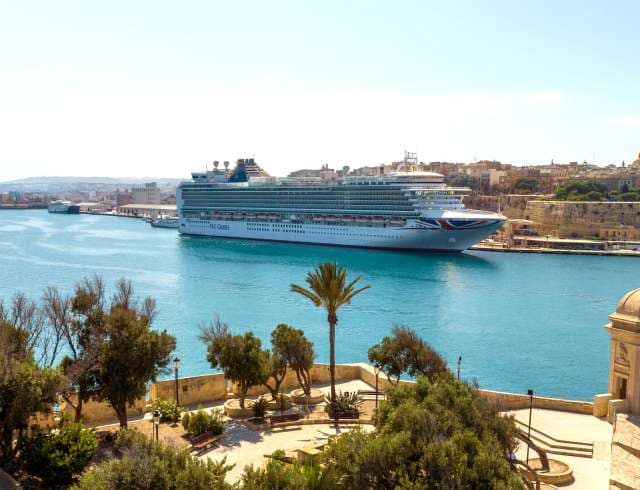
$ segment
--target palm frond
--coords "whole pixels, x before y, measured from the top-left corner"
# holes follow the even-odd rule
[[[322,303],[320,296],[314,292],[307,289],[296,284],[291,284],[290,290],[299,294],[307,298],[313,302],[315,306],[320,306]]]

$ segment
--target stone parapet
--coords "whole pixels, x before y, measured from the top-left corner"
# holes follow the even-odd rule
[[[597,417],[606,417],[608,413],[608,409],[609,401],[615,397],[610,392],[605,394],[594,395],[593,402],[594,406],[593,411],[593,415]]]
[[[182,406],[194,407],[198,405],[208,405],[228,398],[227,382],[222,373],[181,378],[179,380],[179,401]],[[533,407],[587,414],[592,414],[594,410],[594,402],[570,400],[535,396]],[[373,366],[364,363],[336,364],[336,381],[340,382],[359,379],[373,387],[376,383],[376,375]],[[175,399],[175,379],[154,382],[149,389],[149,400],[139,399],[129,410],[130,415],[139,415],[144,413],[148,406],[156,399]],[[529,397],[525,394],[519,394],[480,389],[480,394],[503,411],[529,407]],[[115,421],[115,414],[111,406],[105,402],[90,401],[84,405],[83,416],[84,422],[93,425],[109,423]],[[328,364],[316,364],[311,370],[311,375],[314,385],[328,384],[330,380]],[[289,371],[282,385],[282,392],[289,392],[299,387],[295,373]],[[385,392],[392,384],[383,373],[378,373],[378,391]],[[247,396],[254,397],[269,392],[265,386],[257,386],[250,389]],[[400,384],[414,384],[409,380],[401,380]],[[72,414],[74,410],[69,406],[64,409]],[[232,388],[237,394],[237,387]]]

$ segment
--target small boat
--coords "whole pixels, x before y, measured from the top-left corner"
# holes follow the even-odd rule
[[[177,229],[179,226],[179,219],[176,217],[158,217],[160,218],[153,219],[150,223],[152,227],[161,228],[170,228]]]
[[[57,200],[52,202],[48,205],[48,213],[69,214],[79,214],[80,210],[80,207],[71,203],[70,201]]]
[[[356,222],[361,223],[367,223],[370,221],[368,217],[366,216],[360,216],[356,218]]]
[[[404,218],[398,217],[392,217],[390,221],[390,224],[395,225],[402,225],[406,224],[406,220]]]
[[[341,219],[342,222],[346,223],[350,223],[354,221],[354,217],[350,216],[342,216]]]

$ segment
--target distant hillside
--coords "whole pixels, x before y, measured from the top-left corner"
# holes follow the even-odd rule
[[[186,178],[129,177],[114,178],[112,177],[77,177],[44,176],[40,177],[32,177],[0,182],[0,192],[16,191],[21,192],[64,192],[80,190],[114,190],[117,188],[127,188],[133,186],[140,185],[147,182],[156,182],[161,188],[170,187],[175,187],[178,183]]]
[[[177,183],[186,178],[168,178],[146,177],[121,177],[117,178],[109,177],[78,177],[70,176],[66,177],[58,176],[42,176],[38,177],[31,177],[6,181],[0,181],[0,185],[16,184],[21,185],[47,184],[60,183],[86,183],[109,184],[139,184],[147,182],[153,182],[170,184]]]

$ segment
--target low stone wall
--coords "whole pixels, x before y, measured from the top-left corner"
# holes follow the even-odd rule
[[[179,400],[181,405],[189,407],[209,404],[228,398],[227,382],[223,374],[212,374],[208,375],[179,378]],[[341,382],[358,379],[375,388],[376,377],[374,368],[366,363],[336,364],[336,381]],[[534,397],[534,407],[538,408],[588,414],[593,414],[594,406],[593,402],[567,400],[545,397]],[[150,386],[149,400],[140,399],[129,410],[129,415],[142,415],[147,406],[157,399],[175,399],[175,379],[156,382]],[[529,397],[525,394],[519,394],[480,389],[480,394],[494,404],[499,410],[510,410],[529,407]],[[111,406],[106,402],[88,401],[83,408],[83,421],[91,425],[110,423],[116,420],[115,414]],[[310,370],[314,385],[329,384],[330,380],[329,368],[327,364],[317,364]],[[299,387],[295,373],[290,371],[283,382],[282,391],[289,392]],[[382,393],[392,385],[382,372],[378,377],[378,388]],[[248,396],[253,397],[270,392],[265,386],[256,386],[249,390]],[[62,408],[73,415],[72,406]],[[401,380],[400,384],[413,384],[413,381]],[[231,386],[232,391],[237,394],[237,386]]]
[[[533,396],[533,408],[554,410],[592,415],[594,407],[593,402],[570,400],[547,397]],[[481,396],[489,401],[500,410],[512,410],[525,408],[529,408],[530,401],[528,395],[480,389]]]
[[[182,406],[189,406],[201,404],[205,404],[220,400],[224,400],[227,396],[227,382],[223,374],[215,374],[180,378],[178,383],[179,393],[179,401]],[[175,380],[167,380],[159,381],[151,385],[149,396],[151,402],[157,399],[175,399]]]
[[[82,415],[82,419],[85,424],[92,425],[97,425],[110,422],[117,420],[117,417],[111,405],[107,401],[101,402],[94,400],[90,400],[83,404]],[[131,406],[127,408],[128,416],[138,416],[145,413],[147,402],[145,399],[139,399]],[[63,403],[60,408],[74,418],[75,413],[73,407],[67,403]],[[76,402],[76,395],[69,396],[75,404]]]
[[[593,402],[534,396],[533,407],[543,409],[564,411],[592,415],[594,408]],[[479,389],[481,396],[489,401],[499,410],[513,410],[529,407],[529,396],[525,394],[521,394],[482,389]],[[360,372],[359,378],[371,386],[375,386],[375,371],[372,366],[362,363],[356,365]],[[385,391],[391,384],[387,379],[385,375],[381,373],[378,380],[378,387],[380,391]],[[405,380],[401,380],[400,384],[413,384],[413,381]]]

